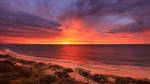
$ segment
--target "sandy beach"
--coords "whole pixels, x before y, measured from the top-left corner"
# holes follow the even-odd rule
[[[150,67],[146,67],[130,66],[123,66],[103,65],[105,64],[98,65],[80,64],[64,61],[66,60],[60,60],[51,58],[47,58],[37,57],[24,55],[18,54],[8,49],[4,49],[0,51],[0,54],[8,54],[15,57],[15,58],[27,60],[46,63],[48,64],[49,63],[58,64],[64,67],[76,69],[77,68],[81,68],[91,71],[92,74],[98,73],[103,74],[108,74],[121,76],[126,77],[141,78],[150,78],[150,73],[149,75]]]
[[[51,58],[47,58],[37,57],[24,55],[16,53],[8,49],[4,49],[4,50],[0,52],[0,54],[5,54],[3,53],[8,54],[14,56],[17,58],[28,60],[39,62],[50,63],[58,64],[65,67],[74,68],[72,69],[79,68],[83,68],[89,70],[93,73],[109,74],[122,76],[125,77],[141,78],[150,78],[150,73],[149,75],[150,67],[144,67],[140,66],[142,67],[134,66],[120,66],[102,64],[100,66],[100,64],[98,65],[80,64],[69,62],[64,60]]]
[[[100,66],[98,67],[89,65],[77,64],[69,62],[61,61],[59,59],[59,61],[55,59],[45,58],[36,57],[21,55],[11,51],[12,50],[6,49],[0,49],[0,56],[2,56],[0,60],[0,62],[6,61],[8,60],[16,64],[14,65],[19,66],[32,69],[32,70],[36,70],[32,73],[35,73],[35,71],[42,74],[49,75],[57,75],[55,76],[62,80],[59,76],[71,77],[68,79],[72,81],[80,81],[81,82],[77,84],[101,84],[102,83],[108,82],[108,84],[117,84],[122,81],[122,82],[143,82],[143,80],[145,84],[149,84],[147,82],[149,81],[149,77],[148,73],[147,75],[145,74],[149,72],[140,72],[140,70],[134,74],[131,74],[132,71],[135,71],[133,70],[138,68],[136,67],[135,67],[129,70],[130,69],[126,70],[129,72],[127,73],[118,71],[118,73],[113,73],[117,71],[114,70],[113,72],[112,70],[114,69],[113,66],[108,66],[113,68],[110,69],[111,71],[107,70],[106,71],[106,66],[100,67]],[[101,78],[101,76],[104,81],[100,80]],[[127,83],[120,83],[123,84],[129,84]],[[138,84],[138,83],[132,83],[134,84]],[[12,83],[16,83],[16,79],[15,82]],[[76,84],[78,83],[77,82],[74,83]],[[69,83],[65,83],[63,84],[67,84]],[[33,78],[31,77],[30,77],[31,79]],[[2,66],[1,68],[3,68]],[[126,66],[125,68],[127,68]],[[129,66],[128,68],[130,68]],[[124,71],[126,71],[125,69]],[[66,82],[68,82],[67,80]],[[33,68],[34,67],[36,68]],[[68,72],[65,72],[66,71]],[[131,77],[133,78],[130,78]],[[66,81],[66,78],[65,79]],[[139,83],[140,84],[142,83]]]

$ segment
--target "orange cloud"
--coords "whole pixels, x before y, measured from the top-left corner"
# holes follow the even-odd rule
[[[3,43],[8,44],[6,43],[13,44],[149,44],[150,42],[149,38],[150,36],[150,31],[141,32],[133,33],[107,33],[99,32],[86,25],[81,21],[76,19],[71,19],[73,20],[69,20],[69,23],[65,22],[64,22],[62,27],[61,25],[61,29],[64,30],[58,35],[54,37],[52,35],[48,34],[53,32],[52,31],[45,29],[43,30],[39,29],[39,31],[45,31],[50,33],[45,34],[41,35],[35,34],[37,35],[36,38],[32,37],[32,33],[31,35],[30,33],[31,37],[22,37],[10,36],[5,36],[1,35],[0,37],[1,39],[0,43]],[[56,33],[55,30],[54,33]],[[40,38],[37,38],[38,37]]]

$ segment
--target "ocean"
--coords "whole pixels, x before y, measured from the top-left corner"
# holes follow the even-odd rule
[[[135,66],[150,67],[150,45],[112,45],[48,45],[32,44],[9,44],[11,45],[6,44],[2,44],[1,43],[0,48],[7,48],[15,52],[16,53],[31,56],[47,58],[52,58],[58,60],[75,63],[80,64],[84,64],[97,65],[101,64],[112,65],[119,65],[123,66],[124,65],[131,66]]]

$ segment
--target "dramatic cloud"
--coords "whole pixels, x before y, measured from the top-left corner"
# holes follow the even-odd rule
[[[131,33],[132,32],[142,32],[148,30],[150,30],[150,24],[149,26],[150,20],[149,21],[150,15],[150,4],[149,6],[150,2],[149,0],[112,0],[85,0],[79,0],[72,6],[74,7],[70,7],[70,9],[66,11],[66,12],[64,15],[68,14],[69,15],[62,18],[65,18],[70,17],[74,18],[78,18],[82,20],[83,20],[84,23],[89,23],[87,24],[93,25],[91,28],[95,27],[94,26],[94,25],[99,26],[95,28],[98,30],[102,30],[108,33],[114,33],[127,32]]]
[[[35,39],[34,43],[40,39],[47,41],[51,43],[69,42],[76,43],[149,43],[150,41],[148,40],[140,40],[143,38],[147,39],[150,35],[150,9],[150,0],[0,0],[0,36],[1,34],[3,41],[0,43],[8,42],[9,44],[9,38],[14,44],[16,40],[18,44],[19,43],[17,39],[22,39],[27,38],[31,40]],[[10,37],[6,39],[5,40],[6,37]]]
[[[6,2],[4,6],[3,4],[5,3],[0,3],[0,35],[3,36],[15,37],[30,38],[41,38],[45,39],[43,38],[51,39],[57,36],[59,36],[60,32],[62,31],[59,27],[61,26],[58,22],[46,19],[33,14],[28,13],[23,11],[10,10],[11,6],[9,6],[9,1],[7,4]],[[3,7],[5,6],[6,8]],[[2,2],[1,0],[0,2]],[[9,7],[6,7],[7,6]],[[2,38],[1,39],[2,41]]]
[[[50,21],[46,19],[41,18],[34,15],[29,14],[22,12],[15,12],[7,10],[3,8],[0,8],[0,15],[1,13],[0,18],[0,26],[3,27],[13,27],[17,28],[21,27],[19,28],[26,26],[36,27],[40,27],[52,29],[58,31],[62,31],[56,27],[59,27],[60,25],[60,24],[56,22],[52,21]]]

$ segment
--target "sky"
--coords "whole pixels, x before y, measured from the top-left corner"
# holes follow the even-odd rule
[[[150,0],[0,0],[0,44],[150,44]]]

